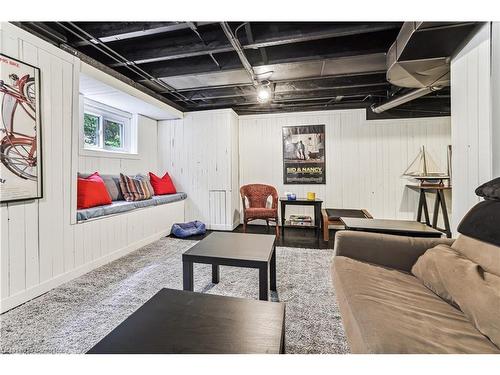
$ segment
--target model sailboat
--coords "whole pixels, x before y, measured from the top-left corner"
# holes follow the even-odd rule
[[[430,156],[426,151],[424,146],[422,146],[420,151],[416,157],[406,170],[404,172],[402,176],[418,180],[420,183],[420,185],[444,185],[443,180],[450,180],[449,164],[447,173],[439,172],[437,166]]]

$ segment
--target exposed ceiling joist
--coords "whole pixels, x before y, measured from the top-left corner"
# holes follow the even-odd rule
[[[128,29],[122,26],[113,33],[108,33],[103,36],[96,36],[102,42],[107,43],[149,36],[181,30],[192,28],[192,25],[199,26],[213,23],[211,22],[156,22],[152,22],[143,27],[144,28],[137,30],[134,26],[133,31],[124,31]],[[86,41],[80,41],[75,43],[75,46],[83,46],[91,44]]]
[[[295,90],[281,91],[274,94],[274,101],[285,100],[286,97],[291,100],[290,96],[293,96],[293,100],[309,100],[310,97],[319,97],[324,96],[323,92],[328,91],[329,93],[328,98],[340,96],[367,95],[375,91],[381,91],[386,92],[389,85],[386,83],[373,83],[375,84],[363,85],[358,85],[322,88],[313,90]],[[231,98],[248,97],[252,98],[255,97],[255,91],[245,91],[243,92],[223,95],[203,96],[189,96],[192,101],[200,101]]]
[[[371,72],[365,72],[345,74],[332,75],[318,76],[313,76],[293,79],[273,80],[273,84],[296,82],[311,81],[309,82],[320,81],[324,81],[330,79],[355,78],[355,77],[377,75],[380,77],[381,81],[386,82],[385,77],[385,70],[378,70]],[[201,91],[221,89],[239,87],[241,88],[253,86],[250,82],[247,84],[227,84],[227,85],[195,87],[182,89],[177,89],[178,92],[184,92]]]
[[[168,21],[156,22],[20,22],[20,26],[69,51],[74,55],[99,61],[103,68],[138,87],[187,111],[223,108],[232,108],[241,114],[353,108],[364,108],[384,102],[395,96],[407,93],[409,89],[399,88],[387,80],[387,52],[396,39],[404,22],[223,22],[224,28],[219,22]],[[450,112],[449,90],[443,89],[439,96],[432,94],[403,105],[397,112],[414,116],[421,114],[442,115]],[[269,80],[272,95],[268,103],[257,102],[258,85]],[[251,78],[243,68],[239,54],[243,55],[254,73]],[[442,40],[433,40],[434,45],[441,44]],[[423,50],[428,51],[432,46],[424,45]],[[429,25],[442,27],[442,23]],[[384,116],[395,115],[389,111]]]
[[[353,26],[335,27],[331,27],[324,30],[311,33],[305,33],[295,30],[291,30],[286,36],[282,33],[272,36],[265,37],[261,40],[257,40],[251,35],[249,39],[247,30],[247,43],[241,43],[243,50],[252,50],[263,49],[270,47],[298,43],[363,34],[381,32],[395,29],[394,23],[382,23],[365,27],[360,30]],[[210,54],[216,54],[234,51],[232,45],[225,40],[218,40],[208,43],[195,43],[149,48],[144,44],[140,49],[136,49],[127,54],[128,59],[137,64],[145,64],[180,59],[205,55]],[[123,63],[114,63],[109,66],[116,67],[123,66]]]

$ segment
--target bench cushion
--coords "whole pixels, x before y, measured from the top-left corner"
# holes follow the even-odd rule
[[[162,204],[170,203],[176,201],[183,200],[187,198],[187,194],[183,192],[177,192],[179,193],[164,195],[157,195],[153,196],[153,199],[157,205]]]
[[[343,322],[347,332],[353,353],[500,353],[500,349],[480,333],[468,320],[462,312],[444,301],[427,288],[415,277],[404,272],[375,265],[336,255],[333,264],[333,274],[337,296],[342,315]]]
[[[166,204],[186,199],[188,194],[181,192],[179,193],[162,196],[153,196],[152,199],[139,201],[114,201],[110,205],[94,207],[87,209],[77,210],[77,221],[83,221],[108,215],[116,214],[131,211],[135,209]]]

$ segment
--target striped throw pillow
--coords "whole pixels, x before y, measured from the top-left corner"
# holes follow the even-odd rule
[[[124,197],[126,201],[137,201],[142,200],[151,199],[153,194],[149,189],[146,182],[142,179],[134,177],[130,177],[120,173],[120,186]]]

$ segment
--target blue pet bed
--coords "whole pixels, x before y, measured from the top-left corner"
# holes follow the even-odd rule
[[[174,223],[171,229],[171,233],[180,238],[185,238],[196,235],[203,234],[206,232],[206,228],[205,224],[198,220],[190,222],[184,223]]]

